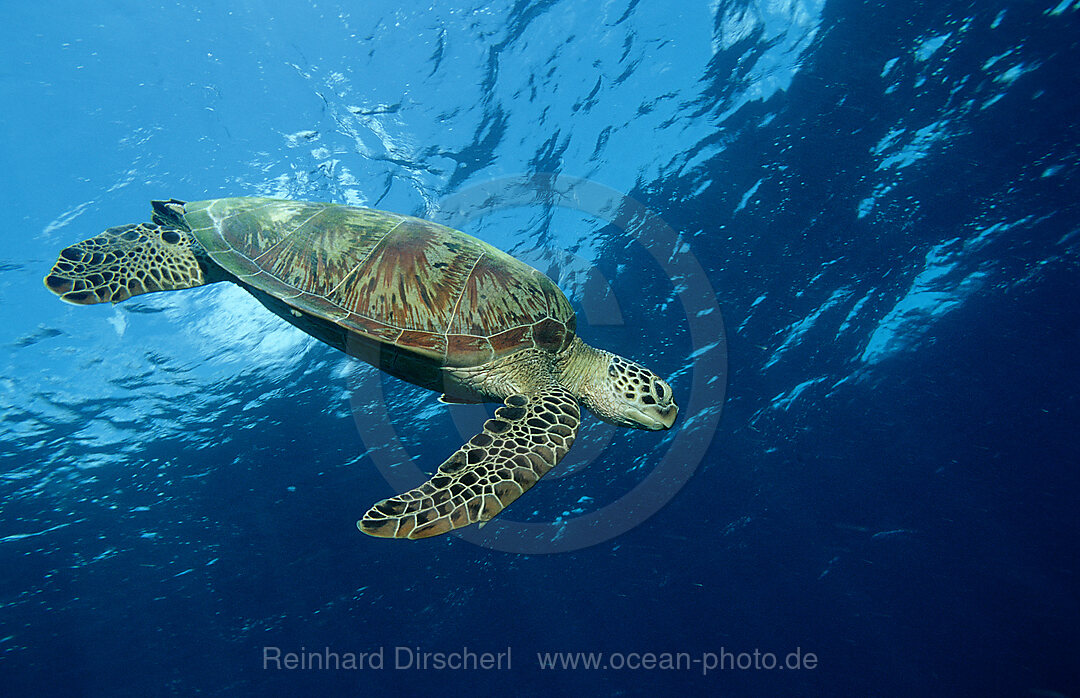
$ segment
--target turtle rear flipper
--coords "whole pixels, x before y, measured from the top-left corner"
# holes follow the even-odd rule
[[[473,437],[440,466],[437,473],[420,487],[380,502],[371,508],[357,525],[362,532],[379,537],[419,539],[437,535],[475,523],[488,521],[521,495],[561,460],[575,439],[580,422],[580,410],[574,397],[561,387],[551,385],[529,395],[513,395],[495,412],[495,418],[487,421],[482,432]]]
[[[143,223],[110,228],[99,235],[64,249],[44,281],[45,285],[63,300],[75,304],[115,303],[143,293],[190,288],[208,283],[205,270],[197,255],[201,249],[190,233],[172,227]]]

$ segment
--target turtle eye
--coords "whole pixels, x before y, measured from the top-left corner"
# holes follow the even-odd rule
[[[614,363],[609,363],[608,372],[611,377],[617,377],[617,371]]]
[[[662,400],[665,398],[665,391],[664,387],[662,383],[658,382],[654,384],[654,391],[658,397]]]
[[[174,245],[180,242],[181,238],[178,232],[171,230],[166,230],[161,234],[161,238],[166,244]]]

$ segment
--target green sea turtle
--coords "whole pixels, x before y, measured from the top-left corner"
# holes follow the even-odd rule
[[[221,281],[237,283],[274,313],[318,339],[411,383],[437,391],[449,402],[504,402],[479,432],[439,466],[437,473],[422,486],[375,504],[357,524],[362,532],[381,537],[424,538],[493,518],[558,463],[576,438],[582,404],[607,423],[650,430],[670,429],[678,411],[670,386],[649,370],[609,352],[590,347],[575,335],[575,315],[565,296],[547,276],[482,241],[442,225],[412,217],[363,208],[265,198],[228,198],[198,202],[154,201],[152,222],[116,227],[64,249],[43,283],[63,300],[77,304],[116,303],[142,293],[183,289]]]

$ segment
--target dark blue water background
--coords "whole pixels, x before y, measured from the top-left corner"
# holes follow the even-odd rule
[[[635,695],[1077,695],[1080,645],[1077,394],[1080,113],[1080,2],[656,2],[346,3],[335,2],[5,3],[0,12],[4,241],[0,254],[0,695],[306,694]],[[516,555],[450,537],[415,544],[368,539],[353,524],[367,506],[393,491],[374,463],[381,451],[356,385],[381,385],[398,437],[429,471],[461,442],[454,411],[289,329],[234,286],[146,296],[114,307],[71,308],[48,294],[39,281],[61,247],[111,226],[148,219],[150,199],[261,195],[338,201],[445,219],[443,201],[505,178],[540,173],[587,179],[632,197],[681,234],[680,253],[699,262],[728,325],[727,399],[716,433],[703,429],[720,405],[681,414],[677,428],[712,445],[665,507],[619,537],[570,553]],[[687,308],[646,237],[540,199],[471,219],[465,228],[553,275],[581,311],[589,310],[589,279],[605,278],[619,313],[584,323],[586,338],[650,365],[686,400],[694,373],[715,366],[722,346],[692,339]],[[543,482],[506,513],[519,521],[566,521],[621,498],[644,479],[678,436],[592,427],[577,448],[596,455],[570,475]],[[818,668],[804,671],[540,671],[536,652],[791,652],[814,652]],[[512,651],[512,671],[267,671],[261,664],[266,645],[292,650]]]

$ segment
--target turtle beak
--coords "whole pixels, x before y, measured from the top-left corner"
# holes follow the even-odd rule
[[[632,426],[647,430],[663,430],[670,429],[678,415],[678,408],[673,402],[666,406],[650,406],[648,410],[632,409],[633,421]]]
[[[678,414],[678,407],[672,402],[669,406],[657,409],[657,413],[659,420],[660,427],[656,428],[670,429],[672,426]]]

